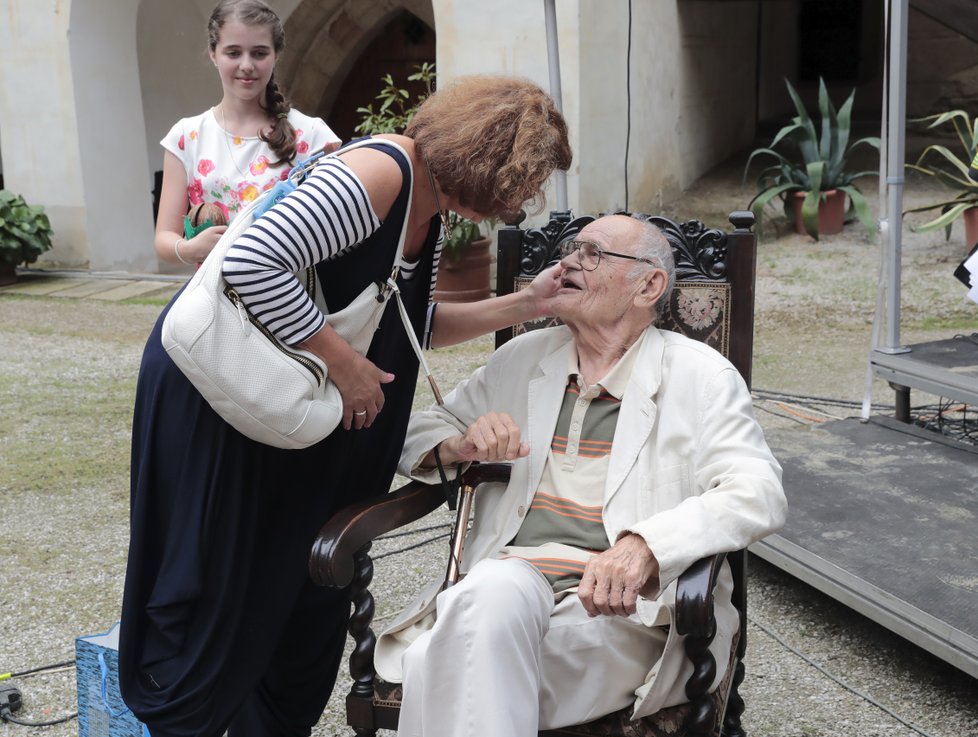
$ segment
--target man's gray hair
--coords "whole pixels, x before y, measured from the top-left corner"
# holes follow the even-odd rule
[[[641,259],[647,259],[649,263],[640,260],[630,275],[634,278],[652,268],[659,268],[665,271],[667,275],[667,288],[653,306],[653,324],[667,311],[675,281],[675,264],[672,248],[668,240],[658,227],[648,221],[647,216],[634,214],[630,216],[642,224],[636,250],[634,255]]]

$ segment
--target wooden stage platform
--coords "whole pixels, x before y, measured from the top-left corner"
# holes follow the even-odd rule
[[[883,417],[873,417],[867,424],[855,419],[767,432],[768,441],[784,468],[784,484],[790,505],[786,528],[751,548],[752,552],[978,679],[978,447],[943,439],[939,434]]]

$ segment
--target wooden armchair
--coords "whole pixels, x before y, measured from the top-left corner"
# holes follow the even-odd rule
[[[700,560],[683,573],[677,583],[676,630],[686,636],[685,648],[694,670],[685,687],[689,703],[661,711],[637,722],[629,721],[630,707],[590,723],[541,733],[541,737],[673,737],[677,735],[743,737],[740,719],[744,706],[737,689],[743,678],[746,625],[746,554],[743,550]],[[355,643],[349,666],[354,683],[347,697],[347,721],[357,735],[374,736],[378,728],[396,730],[401,687],[378,680],[372,663],[376,639],[371,627],[375,604],[369,588],[374,569],[369,553],[373,539],[423,517],[446,501],[442,488],[412,482],[386,496],[349,507],[332,518],[322,529],[310,556],[310,573],[316,584],[349,589],[355,609],[348,628]],[[650,217],[671,242],[677,263],[676,284],[670,310],[658,324],[709,343],[727,356],[750,384],[756,240],[751,230],[754,220],[751,212],[736,212],[729,216],[735,230],[708,229],[698,221],[678,223],[663,217]],[[592,218],[555,213],[544,227],[522,230],[519,217],[499,232],[496,293],[508,293],[521,288],[556,258],[561,242],[576,235]],[[741,617],[740,635],[734,638],[726,677],[713,694],[708,691],[718,667],[708,648],[714,637],[713,590],[725,557],[735,578],[733,598]],[[462,494],[471,494],[480,483],[508,480],[509,468],[505,463],[472,466],[463,477]],[[545,326],[550,320],[497,333],[497,346],[519,332]]]

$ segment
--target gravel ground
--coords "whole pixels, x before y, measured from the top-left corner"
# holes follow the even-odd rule
[[[0,562],[0,674],[72,659],[74,637],[104,631],[117,621],[128,534],[128,439],[134,382],[143,340],[160,308],[159,299],[108,305],[94,300],[0,296]],[[978,734],[978,690],[976,681],[754,557],[749,586],[751,617],[747,665],[745,726],[754,737],[906,736],[973,737]],[[783,225],[768,229],[760,246],[754,387],[855,401],[861,400],[877,274],[877,251],[855,225],[818,243],[785,232]],[[978,311],[948,274],[964,251],[957,232],[946,244],[942,235],[908,236],[905,241],[904,339],[913,342],[978,329]],[[441,574],[445,564],[444,545],[438,542],[379,561],[374,585],[379,621],[392,616],[425,579]],[[74,672],[72,668],[12,681],[23,691],[24,707],[16,716],[29,721],[52,720],[76,710]],[[726,167],[703,179],[682,201],[681,212],[717,224],[749,198],[734,167]],[[447,387],[479,365],[491,347],[487,339],[433,355],[433,369]],[[341,697],[350,683],[344,678],[314,735],[344,735]],[[788,404],[758,399],[759,418],[769,429],[800,420]],[[77,732],[77,720],[42,729],[0,724],[0,737],[34,734],[63,737]],[[439,533],[435,531],[378,542],[375,552],[390,552]],[[877,381],[872,392],[883,412],[893,393]],[[448,512],[441,511],[418,525],[448,524]],[[908,199],[928,197],[923,187],[908,192]],[[419,404],[431,401],[426,388],[419,392]],[[825,406],[828,414],[857,412]],[[915,404],[933,399],[914,393]]]

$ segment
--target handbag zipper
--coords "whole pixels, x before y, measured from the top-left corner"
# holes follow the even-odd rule
[[[237,292],[230,286],[225,286],[224,291],[225,296],[233,303],[244,321],[245,319],[253,325],[276,347],[284,354],[294,360],[309,371],[316,379],[317,385],[322,386],[325,379],[325,373],[319,365],[305,356],[290,350],[281,343],[268,328],[248,312]]]

